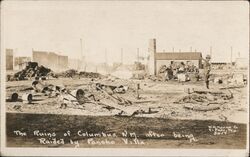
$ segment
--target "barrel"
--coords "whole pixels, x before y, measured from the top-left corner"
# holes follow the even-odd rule
[[[11,100],[12,102],[16,102],[18,99],[18,93],[12,93],[11,96]]]
[[[42,92],[45,86],[38,81],[33,81],[32,83],[32,87],[38,92]]]
[[[78,89],[74,90],[70,93],[78,100],[82,99],[84,97],[85,93],[82,89]]]
[[[22,95],[23,104],[24,103],[31,103],[32,101],[33,96],[32,95],[31,93],[26,93]]]
[[[74,90],[71,92],[70,93],[77,101],[79,104],[84,104],[85,102],[85,96],[84,98],[85,92],[81,89],[78,89]]]

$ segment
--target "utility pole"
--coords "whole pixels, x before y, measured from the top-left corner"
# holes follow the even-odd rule
[[[105,63],[107,67],[107,48],[105,48]]]
[[[230,56],[231,66],[232,64],[232,59],[233,47],[231,45],[231,58]]]
[[[139,48],[137,48],[137,61],[139,64]]]
[[[107,61],[107,48],[105,48],[105,69],[107,74],[108,71],[107,66],[108,68]]]
[[[58,70],[60,70],[60,61],[58,55],[56,53],[57,57],[57,61],[56,68]],[[58,53],[60,54],[59,51]]]
[[[210,56],[212,60],[212,46],[210,46]]]
[[[83,59],[83,53],[82,46],[83,48],[82,43],[82,38],[80,38],[80,66],[78,66],[79,69],[77,70],[82,69]]]
[[[82,47],[83,49],[82,42],[82,38],[80,38],[80,47],[81,45],[80,50],[81,61],[83,61],[83,52]]]
[[[123,66],[123,48],[121,48],[121,63]]]
[[[174,51],[174,46],[172,49],[173,53]]]
[[[190,48],[190,52],[192,52],[192,45]]]

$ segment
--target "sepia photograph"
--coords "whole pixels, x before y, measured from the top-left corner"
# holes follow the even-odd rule
[[[98,155],[105,156],[155,156],[195,156],[248,156],[249,142],[249,35],[249,3],[245,1],[80,1],[56,1],[14,1],[1,1],[1,156],[45,155],[52,154],[64,156],[69,156],[77,153],[84,156]]]

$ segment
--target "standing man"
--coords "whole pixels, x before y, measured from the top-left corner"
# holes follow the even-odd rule
[[[203,62],[204,60],[204,76],[207,89],[209,89],[209,79],[210,75],[211,67],[210,61],[211,57],[212,56],[208,55],[207,54],[206,59],[204,59],[202,58]]]
[[[166,65],[162,65],[159,70],[158,73],[158,79],[162,81],[166,81],[166,74],[167,66]]]

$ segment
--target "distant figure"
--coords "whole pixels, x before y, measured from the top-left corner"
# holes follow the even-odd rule
[[[199,73],[199,68],[193,65],[193,71],[195,74],[196,81],[199,81],[200,78]]]
[[[168,80],[166,81],[173,79],[174,75],[173,77],[173,71],[171,67],[167,67],[165,75],[165,80]]]
[[[158,71],[158,79],[162,80],[163,81],[167,80],[166,79],[166,72],[167,66],[166,65],[162,65]]]
[[[185,71],[185,65],[182,61],[180,67],[178,71],[180,73],[184,73]]]
[[[207,89],[209,89],[209,79],[210,75],[211,67],[210,61],[211,57],[212,56],[208,55],[207,54],[206,59],[203,59],[204,63],[204,76]]]

